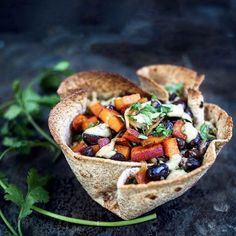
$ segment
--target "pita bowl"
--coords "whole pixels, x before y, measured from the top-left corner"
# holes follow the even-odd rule
[[[204,76],[198,76],[196,72],[181,67],[166,65],[155,65],[141,68],[137,72],[141,82],[141,87],[139,87],[127,79],[117,74],[95,71],[81,72],[69,77],[62,82],[58,90],[61,100],[52,110],[49,117],[49,126],[52,136],[63,152],[68,163],[78,180],[93,200],[123,219],[131,219],[139,216],[181,195],[195,184],[207,171],[212,165],[216,159],[217,155],[221,149],[230,139],[232,135],[232,128],[233,124],[232,119],[226,112],[216,105],[204,103],[204,112],[205,120],[210,121],[217,127],[217,138],[211,142],[204,156],[202,165],[196,169],[183,176],[169,180],[153,181],[146,184],[124,184],[128,176],[135,173],[142,163],[129,161],[125,162],[101,158],[84,156],[78,153],[73,152],[70,147],[71,141],[71,131],[70,126],[73,119],[76,115],[84,113],[86,109],[88,100],[95,91],[99,98],[109,98],[126,94],[138,93],[149,98],[150,94],[155,94],[158,98],[163,100],[168,99],[168,94],[165,88],[165,84],[173,82],[181,82],[185,84],[185,92],[188,96],[188,89],[196,90],[197,93],[200,85],[203,80]]]

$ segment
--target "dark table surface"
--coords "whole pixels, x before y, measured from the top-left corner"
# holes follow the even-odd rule
[[[90,16],[88,12],[84,20],[88,25],[72,25],[72,29],[64,25],[42,25],[33,32],[14,32],[2,31],[0,35],[0,103],[10,97],[10,84],[14,79],[19,78],[26,84],[44,67],[63,59],[71,62],[73,69],[77,71],[95,69],[117,72],[137,82],[135,70],[143,65],[159,63],[166,63],[186,66],[206,75],[206,79],[201,88],[207,102],[216,103],[225,109],[234,118],[236,113],[236,5],[233,1],[205,1],[201,3],[190,1],[193,5],[180,1],[172,6],[171,2],[164,4],[156,4],[152,1],[133,1],[121,2],[120,8],[112,14],[111,4],[107,6],[108,12],[106,16],[100,5],[100,10],[102,22],[87,22]],[[103,228],[74,225],[53,220],[35,213],[24,221],[23,228],[26,235],[42,236],[51,235],[70,236],[79,235],[236,235],[236,178],[235,137],[220,153],[215,164],[195,186],[182,196],[159,207],[155,210],[158,216],[156,220],[138,225],[116,228]],[[46,152],[40,154],[36,153],[32,156],[11,156],[0,163],[0,169],[5,171],[12,181],[20,186],[24,184],[25,175],[30,167],[35,167],[43,173],[51,173],[54,179],[51,191],[51,199],[46,208],[64,215],[94,220],[112,221],[120,219],[104,209],[89,197],[75,178],[64,158],[60,159],[56,164],[52,163]],[[17,209],[13,204],[6,204],[0,199],[0,205],[3,211],[15,222]],[[0,221],[0,235],[4,235],[6,228]],[[117,20],[118,13],[125,11],[124,19]],[[112,23],[114,15],[117,21]],[[132,9],[130,17],[128,9]]]

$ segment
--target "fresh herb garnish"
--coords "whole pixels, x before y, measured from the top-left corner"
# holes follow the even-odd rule
[[[130,106],[131,111],[132,110],[136,110],[139,111],[141,108],[141,103],[137,102],[136,102],[134,103]]]
[[[200,135],[203,140],[208,140],[210,141],[216,138],[215,133],[211,126],[209,125],[211,124],[203,123],[200,128]]]
[[[26,195],[25,193],[15,185],[11,184],[9,184],[6,178],[2,173],[0,176],[0,185],[4,190],[5,194],[4,196],[5,200],[10,201],[16,204],[20,209],[17,221],[17,229],[18,233],[16,234],[16,230],[13,230],[15,228],[11,227],[11,231],[12,231],[13,235],[23,235],[22,233],[21,226],[22,220],[26,217],[32,213],[32,207],[37,203],[47,203],[49,199],[49,197],[48,193],[44,188],[48,181],[48,177],[41,177],[35,169],[31,169],[28,174],[27,181],[27,185],[28,187]]]
[[[152,95],[151,98],[151,100],[157,100],[157,96],[156,95]]]
[[[161,136],[159,137],[165,136],[163,137],[169,136],[172,132],[172,130],[171,129],[167,129],[163,123],[162,123],[160,124],[159,124],[153,132],[153,135],[156,136]]]
[[[183,92],[184,86],[184,84],[182,83],[172,83],[174,84],[169,84],[165,86],[165,88],[170,94],[175,93],[180,96]]]
[[[159,117],[161,118],[168,115],[166,114],[170,112],[171,112],[171,108],[167,106],[163,105],[161,105],[161,107],[156,110],[160,113]]]

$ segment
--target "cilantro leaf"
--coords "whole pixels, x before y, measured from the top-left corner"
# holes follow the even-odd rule
[[[175,93],[179,95],[181,95],[183,91],[184,87],[184,84],[182,83],[176,83],[172,84],[169,84],[165,86],[165,89],[170,93]]]
[[[172,129],[168,129],[163,125],[165,124],[160,123],[162,124],[159,124],[156,128],[153,133],[154,136],[160,136],[160,137],[164,136],[164,137],[168,136],[172,133]]]
[[[131,110],[140,110],[141,108],[141,103],[137,102],[133,103],[130,107]]]
[[[212,140],[216,138],[215,133],[214,135],[214,131],[211,127],[210,124],[204,123],[203,123],[200,128],[200,135],[203,140]]]
[[[156,95],[152,95],[151,98],[151,100],[157,100],[157,96]]]
[[[10,201],[21,207],[24,202],[24,198],[23,193],[18,187],[12,184],[10,184],[10,186],[9,184],[5,190],[6,193],[4,197],[5,199]]]
[[[147,103],[144,107],[144,109],[143,107],[140,111],[140,113],[144,113],[147,112],[154,113],[158,111],[152,106],[148,104]]]
[[[22,110],[22,108],[16,104],[12,104],[7,110],[4,115],[4,118],[8,120],[12,120],[19,116],[21,114]]]
[[[160,113],[159,117],[163,117],[167,115],[167,112],[168,114],[171,110],[171,108],[167,106],[163,105],[161,107],[156,110]]]

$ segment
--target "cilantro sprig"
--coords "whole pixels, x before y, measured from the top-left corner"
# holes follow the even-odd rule
[[[7,223],[8,228],[11,232],[14,235],[18,235],[23,236],[21,227],[22,221],[22,220],[28,216],[32,213],[32,207],[37,203],[46,203],[49,201],[49,197],[48,193],[44,188],[48,182],[49,179],[48,176],[41,177],[35,169],[31,169],[28,174],[27,179],[27,192],[25,193],[18,187],[16,185],[12,184],[9,183],[4,175],[5,174],[0,174],[0,185],[3,189],[5,193],[4,196],[5,200],[10,201],[16,204],[19,208],[20,209],[17,221],[17,231],[15,230],[13,226],[11,226],[9,222],[2,213],[3,217],[0,218],[4,218]]]

